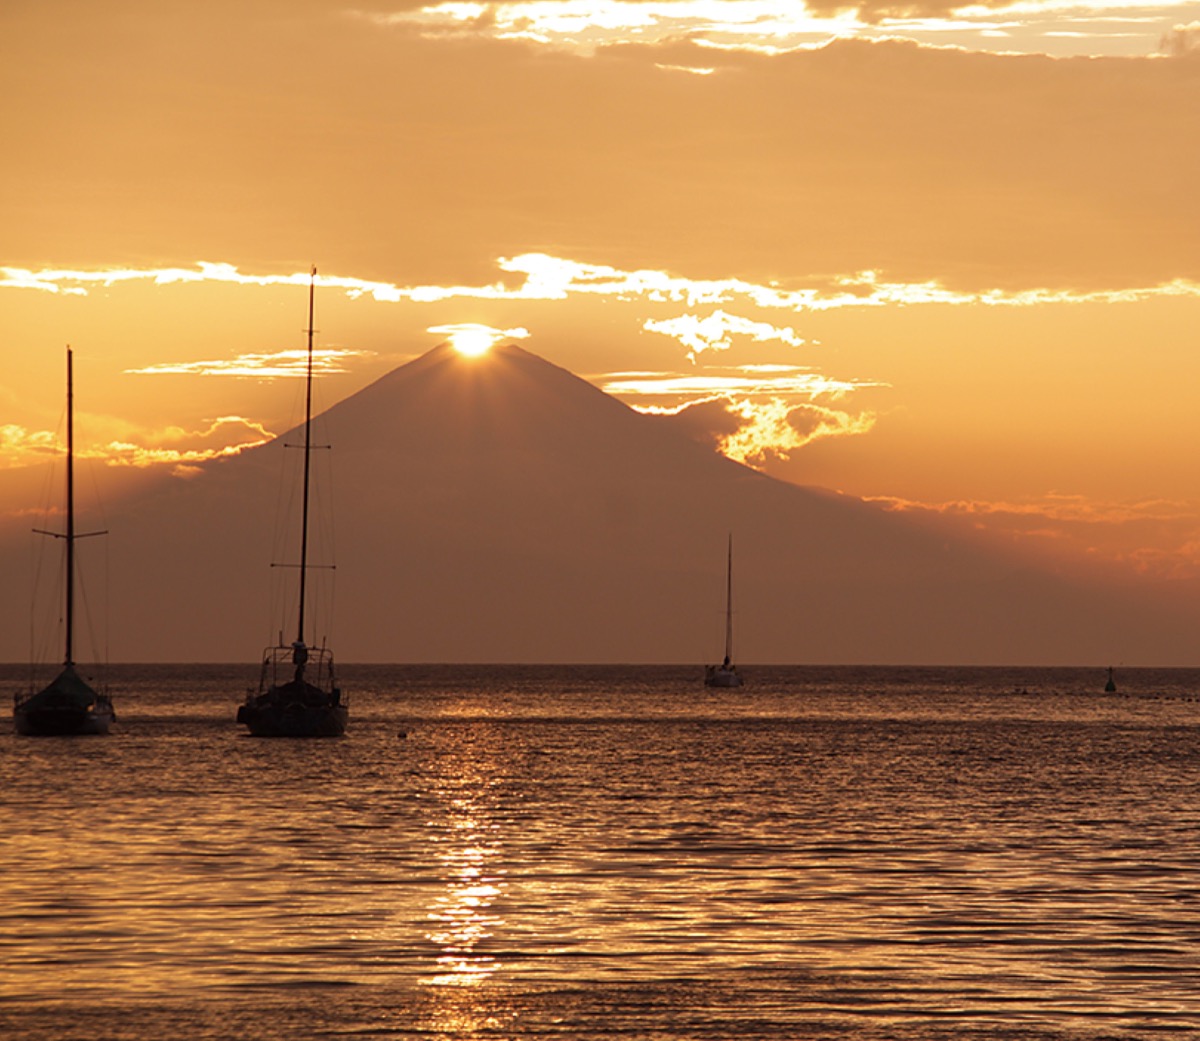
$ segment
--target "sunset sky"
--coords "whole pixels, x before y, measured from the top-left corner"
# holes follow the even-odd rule
[[[860,5],[788,0],[538,0],[528,3],[339,3],[335,0],[15,1],[0,5],[0,133],[0,480],[6,513],[26,506],[18,477],[52,449],[62,416],[63,345],[75,348],[79,449],[130,468],[164,468],[183,481],[202,460],[278,434],[293,418],[309,268],[316,264],[321,403],[330,405],[467,326],[484,326],[642,409],[666,412],[731,455],[776,476],[887,503],[891,509],[948,513],[1042,554],[1117,560],[1152,576],[1200,576],[1200,5],[1124,0],[953,4],[950,0],[868,0]]]

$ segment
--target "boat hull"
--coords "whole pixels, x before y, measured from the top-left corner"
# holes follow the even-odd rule
[[[740,687],[743,683],[741,675],[732,668],[714,668],[710,667],[706,674],[705,681],[705,686],[727,688]]]
[[[16,700],[14,707],[14,726],[17,733],[25,736],[92,735],[107,734],[116,716],[108,695],[98,693],[78,674],[73,665],[68,664],[52,683],[39,692]]]
[[[271,687],[263,693],[251,695],[238,711],[237,720],[246,726],[253,737],[338,737],[344,734],[348,721],[348,707],[342,703],[339,690],[324,691],[311,684],[293,682]]]
[[[28,736],[101,735],[108,734],[114,719],[114,713],[101,709],[87,710],[29,707],[18,705],[14,710],[14,727],[18,734]]]

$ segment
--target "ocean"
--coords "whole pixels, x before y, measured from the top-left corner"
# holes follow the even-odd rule
[[[343,666],[351,723],[343,739],[255,740],[233,721],[237,705],[258,674],[254,663],[236,666],[123,666],[107,670],[119,720],[107,738],[0,737],[0,1036],[7,1041],[386,1039],[1090,1039],[1200,1037],[1200,670],[1117,669],[1118,693],[1104,694],[1105,669],[751,667],[743,689],[706,690],[700,666]],[[2,690],[19,689],[27,669],[1,666]]]

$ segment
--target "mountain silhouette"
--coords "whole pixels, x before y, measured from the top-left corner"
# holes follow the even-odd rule
[[[723,648],[725,544],[734,536],[735,660],[749,662],[976,663],[1097,662],[1119,659],[1134,627],[1144,659],[1170,664],[1187,641],[1185,621],[1170,604],[1135,587],[1071,581],[849,497],[775,480],[720,455],[653,417],[638,413],[576,376],[512,344],[469,359],[443,344],[324,411],[315,426],[316,460],[313,562],[337,568],[313,572],[314,581],[337,583],[329,640],[342,661],[430,661],[703,662],[718,659]],[[280,503],[295,494],[299,431],[212,465],[193,479],[158,482],[109,508],[113,660],[252,661],[291,615],[270,590],[288,583],[295,554],[293,516]]]

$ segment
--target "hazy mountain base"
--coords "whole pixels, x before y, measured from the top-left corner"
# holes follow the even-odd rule
[[[773,480],[723,457],[515,345],[469,360],[443,345],[329,409],[318,421],[317,441],[334,449],[318,455],[313,561],[337,566],[313,573],[318,590],[336,582],[334,622],[320,627],[345,661],[704,661],[719,656],[723,641],[724,546],[731,531],[735,549],[736,656],[742,662],[1189,663],[1200,592],[1186,586],[1058,576],[997,551],[849,498]],[[295,583],[291,569],[268,566],[296,560],[295,524],[279,498],[301,453],[284,450],[296,437],[285,435],[270,444],[209,466],[193,479],[163,479],[109,506],[107,546],[109,653],[113,660],[220,661],[254,658],[291,610],[271,588]],[[28,597],[4,601],[4,659],[27,659]],[[13,536],[0,545],[6,575],[27,574],[28,538]]]

